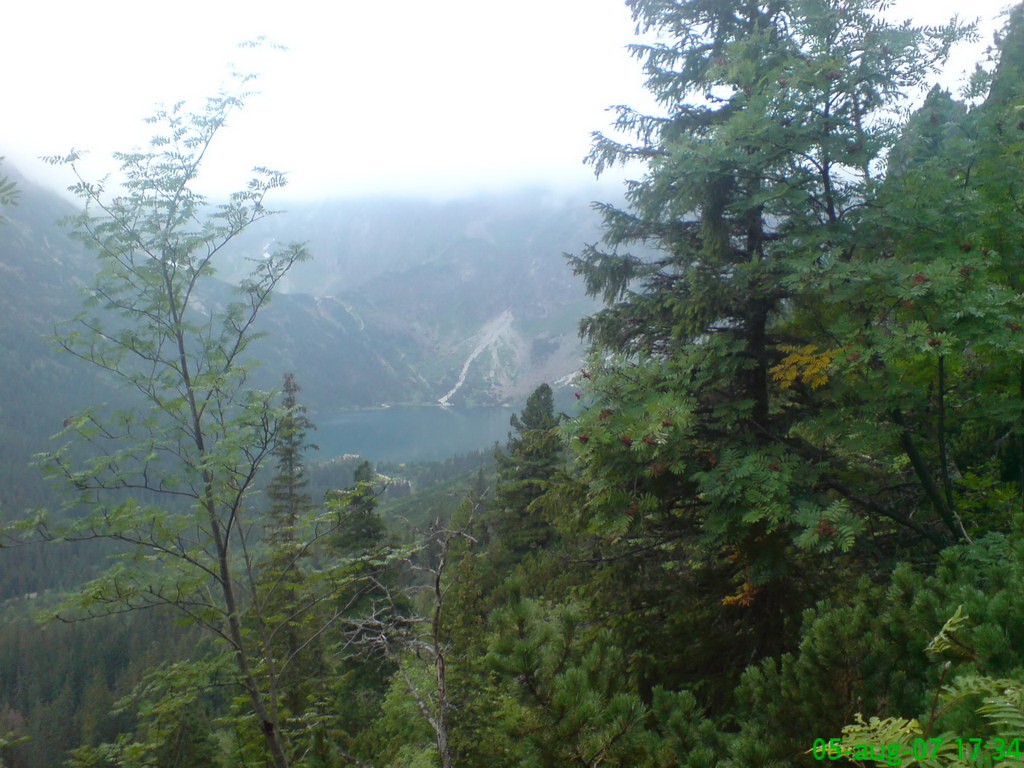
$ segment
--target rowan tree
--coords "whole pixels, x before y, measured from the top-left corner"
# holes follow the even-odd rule
[[[604,609],[643,659],[660,659],[642,673],[649,681],[728,677],[752,659],[777,653],[793,641],[794,615],[824,589],[870,521],[942,544],[961,534],[938,514],[922,525],[906,506],[865,501],[841,463],[793,428],[820,411],[819,389],[827,384],[838,350],[799,322],[804,306],[817,300],[821,285],[810,287],[796,276],[854,259],[891,149],[900,136],[901,110],[964,30],[955,24],[933,30],[888,23],[875,0],[697,0],[630,0],[638,26],[658,34],[654,43],[634,46],[664,115],[647,115],[619,107],[617,126],[634,134],[632,145],[597,135],[590,160],[598,172],[627,159],[645,161],[645,177],[627,185],[627,209],[599,205],[605,224],[605,240],[570,259],[590,291],[607,305],[580,326],[593,345],[588,387],[594,402],[566,432],[579,457],[586,499],[582,517],[594,531],[611,538]],[[681,654],[669,651],[695,622],[715,630]],[[731,688],[731,683],[705,687],[712,701]]]
[[[72,540],[111,539],[123,546],[113,565],[56,611],[60,618],[69,620],[158,607],[172,608],[210,631],[232,655],[235,682],[244,693],[252,734],[273,766],[284,768],[291,762],[282,728],[280,677],[284,662],[274,655],[265,616],[255,623],[267,631],[251,633],[244,627],[261,607],[259,588],[260,535],[266,520],[254,503],[257,480],[277,449],[294,442],[295,408],[276,406],[273,393],[252,390],[247,381],[257,318],[290,268],[309,254],[297,243],[252,260],[252,273],[235,287],[235,298],[225,302],[213,274],[226,246],[250,225],[271,214],[265,205],[266,195],[285,184],[284,174],[258,167],[245,189],[214,206],[194,188],[200,168],[231,114],[246,101],[244,76],[233,93],[223,92],[192,112],[182,103],[158,111],[150,121],[158,127],[147,150],[115,154],[123,181],[120,190],[81,178],[69,189],[83,201],[84,212],[70,220],[75,235],[96,255],[99,269],[82,313],[55,337],[61,348],[103,370],[129,391],[116,406],[99,406],[68,418],[61,436],[79,445],[73,453],[67,444],[41,457],[43,468],[72,492],[71,502],[87,511],[70,522],[45,527],[47,537]],[[294,541],[317,541],[331,527],[329,518],[294,520],[298,498],[293,487],[281,530],[301,529]],[[78,151],[50,161],[77,170]]]

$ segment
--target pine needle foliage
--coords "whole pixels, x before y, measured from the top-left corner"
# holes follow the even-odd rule
[[[998,679],[976,674],[958,675],[938,692],[926,727],[916,719],[908,720],[897,717],[872,717],[867,721],[858,713],[853,724],[843,727],[843,735],[833,751],[856,756],[867,745],[876,745],[870,752],[883,754],[868,760],[894,766],[932,768],[958,767],[990,764],[1000,768],[1017,768],[1023,765],[1022,736],[1024,732],[1024,681],[1018,678]],[[933,724],[940,722],[943,713],[962,701],[979,701],[977,711],[989,724],[991,734],[988,738],[966,737],[951,731],[932,733]],[[925,649],[932,654],[942,654],[965,646],[957,636],[967,627],[968,618],[959,607]]]
[[[563,447],[556,429],[561,421],[554,411],[552,390],[548,384],[542,384],[528,397],[522,412],[511,416],[510,423],[513,429],[504,448],[495,450],[497,475],[494,489],[488,501],[485,520],[495,540],[494,556],[503,558],[505,564],[519,560],[532,551],[543,548],[551,542],[552,530],[537,502],[550,489],[563,461]]]
[[[306,441],[306,432],[315,428],[306,415],[306,409],[297,403],[296,395],[301,390],[293,374],[287,372],[284,376],[282,403],[283,414],[278,425],[277,442],[272,451],[276,466],[276,473],[268,484],[266,492],[270,502],[270,524],[267,534],[267,541],[279,548],[286,548],[289,542],[294,543],[296,525],[299,519],[313,507],[312,500],[306,490],[309,481],[306,477],[304,451],[317,448]]]

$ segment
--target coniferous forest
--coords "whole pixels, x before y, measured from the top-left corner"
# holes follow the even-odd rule
[[[599,304],[579,325],[587,359],[573,379],[575,411],[541,384],[511,419],[508,440],[489,453],[408,465],[314,459],[315,419],[302,400],[303,360],[271,390],[256,388],[255,354],[268,304],[293,267],[317,255],[299,242],[262,253],[228,293],[213,276],[235,239],[270,215],[283,175],[265,168],[227,201],[209,201],[194,189],[207,149],[247,97],[247,77],[196,109],[180,103],[155,114],[150,148],[115,156],[123,184],[76,176],[77,207],[63,225],[96,267],[77,316],[59,316],[52,337],[90,396],[92,386],[119,394],[70,413],[35,462],[46,481],[19,467],[6,482],[47,483],[53,495],[10,494],[33,502],[3,510],[4,621],[0,627],[0,757],[7,768],[300,768],[782,768],[819,765],[1024,766],[1024,5],[1010,11],[988,62],[959,95],[930,84],[955,43],[976,33],[967,25],[919,28],[886,20],[882,0],[627,0],[644,41],[634,46],[660,114],[617,107],[616,136],[596,134],[588,161],[597,173],[625,163],[641,169],[621,205],[599,204],[601,239],[566,255],[567,267]],[[19,184],[0,178],[0,204],[18,203]],[[78,175],[79,155],[48,158]]]

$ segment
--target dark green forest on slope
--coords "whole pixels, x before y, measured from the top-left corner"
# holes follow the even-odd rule
[[[118,156],[128,185],[118,196],[85,181],[76,190],[85,207],[70,226],[100,264],[92,299],[58,343],[123,385],[145,408],[79,410],[39,463],[69,500],[64,512],[32,512],[6,526],[1,554],[94,551],[111,557],[86,583],[7,602],[0,634],[0,748],[7,767],[224,766],[427,768],[459,766],[724,767],[841,765],[1024,766],[1024,297],[1020,265],[1024,252],[1024,5],[1012,10],[986,68],[960,98],[928,85],[936,66],[969,28],[890,25],[872,0],[629,0],[640,29],[657,31],[657,41],[635,47],[664,115],[617,113],[633,144],[597,135],[589,160],[597,171],[630,159],[644,162],[644,177],[628,184],[625,207],[602,205],[603,239],[569,256],[570,267],[603,307],[581,324],[590,355],[577,380],[583,410],[571,419],[556,410],[551,386],[534,389],[491,464],[479,456],[417,469],[421,491],[382,494],[395,470],[363,462],[337,473],[309,465],[304,447],[314,438],[298,369],[273,393],[251,388],[248,350],[273,291],[308,254],[303,244],[286,245],[257,261],[230,301],[204,304],[202,288],[222,247],[268,215],[263,203],[285,180],[270,170],[213,210],[190,186],[204,152],[242,97],[223,95],[198,112],[167,111],[150,152]]]

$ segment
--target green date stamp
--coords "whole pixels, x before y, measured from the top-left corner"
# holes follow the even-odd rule
[[[970,761],[988,757],[995,760],[1020,759],[1022,754],[1020,738],[1008,739],[994,738],[987,742],[980,738],[933,739],[916,738],[909,744],[892,743],[888,744],[848,744],[837,738],[827,740],[819,738],[814,740],[810,752],[816,760],[837,760],[843,758],[881,762],[889,766],[900,766],[904,758],[912,758],[918,761],[932,759],[945,750],[951,757],[954,747],[958,761]]]

